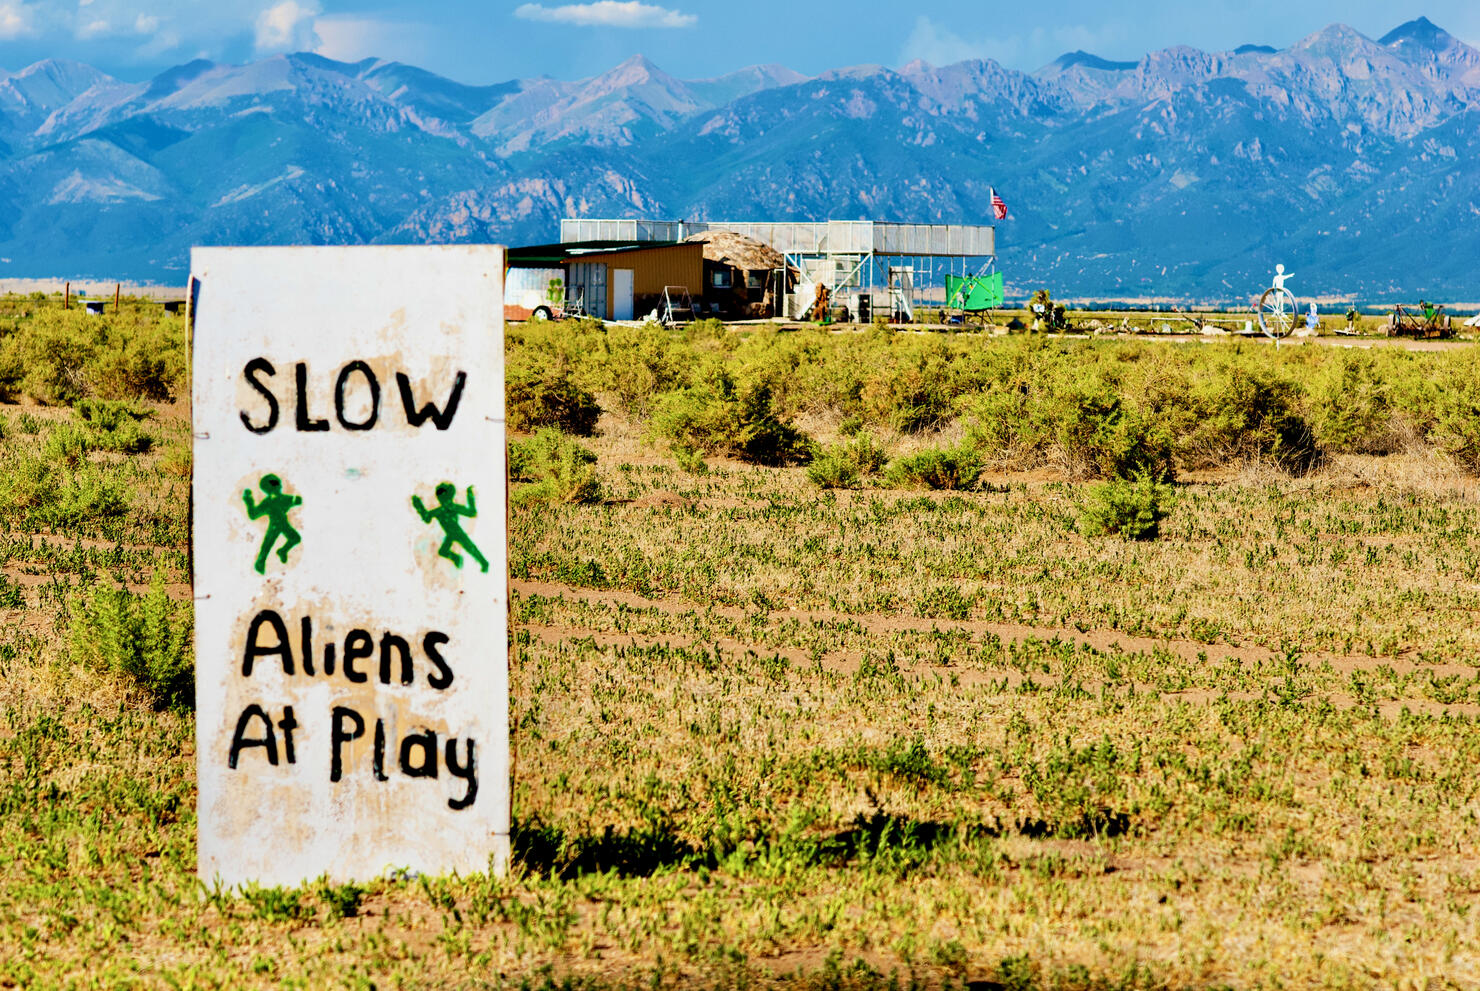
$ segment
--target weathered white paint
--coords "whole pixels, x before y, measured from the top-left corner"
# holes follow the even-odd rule
[[[396,867],[431,873],[502,870],[508,858],[509,784],[502,249],[484,246],[342,248],[199,248],[194,251],[194,542],[196,621],[199,874],[206,882],[292,884],[325,874],[338,881],[376,877]],[[475,490],[477,515],[461,522],[490,563],[486,574],[469,557],[460,570],[437,553],[443,531],[420,518],[411,497],[436,507],[435,485],[452,481],[460,504]],[[258,481],[269,472],[281,477],[284,491],[303,500],[286,514],[303,539],[281,563],[274,548],[261,575],[253,568],[269,519],[249,519],[242,492],[264,497]],[[369,430],[344,430],[335,414],[335,383],[340,370],[355,359],[366,363],[380,384],[379,418]],[[239,717],[255,703],[279,723],[292,705],[294,763],[288,763],[283,728],[274,726],[278,766],[261,746],[241,749],[234,771],[227,763]],[[250,676],[242,675],[248,627],[262,609],[281,615],[293,646],[293,674],[278,655],[257,658]],[[458,370],[468,376],[449,428],[408,425],[395,374],[406,374],[417,405],[446,406]],[[437,733],[437,778],[407,777],[400,767],[401,738],[427,729]],[[331,783],[331,711],[355,710],[365,722],[364,736],[342,746],[343,777]],[[456,737],[460,760],[473,739],[478,790],[470,806],[452,809],[469,786],[446,765],[446,739]],[[276,374],[258,374],[279,402],[279,423],[266,434],[247,429],[266,425],[268,404],[243,373],[253,358],[267,358]],[[357,424],[370,418],[369,389],[363,373],[346,375],[344,419]],[[343,671],[346,639],[355,628],[369,632],[375,652],[355,665],[369,679],[352,683]],[[380,682],[382,637],[388,632],[406,640],[413,659],[413,685],[400,684],[400,652],[390,640],[391,684]],[[423,639],[434,630],[448,637],[438,649],[454,678],[445,690],[434,689]],[[295,365],[306,365],[308,418],[328,420],[326,431],[297,430]],[[302,617],[311,616],[315,675],[305,674],[299,641]],[[385,730],[384,782],[373,771],[376,720]],[[325,674],[324,648],[336,643],[335,674]],[[427,756],[419,744],[407,752],[413,769]],[[263,722],[253,718],[247,736],[264,738]],[[258,640],[269,647],[277,639],[267,626]]]

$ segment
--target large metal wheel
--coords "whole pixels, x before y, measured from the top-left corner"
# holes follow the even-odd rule
[[[1277,340],[1289,335],[1294,328],[1298,318],[1297,305],[1292,293],[1288,289],[1278,288],[1271,288],[1262,293],[1257,310],[1258,321],[1265,335]]]

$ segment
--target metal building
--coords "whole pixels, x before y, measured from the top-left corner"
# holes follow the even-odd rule
[[[940,305],[945,301],[944,276],[950,274],[966,276],[986,272],[995,261],[995,229],[990,226],[889,223],[870,221],[776,222],[708,222],[623,219],[566,219],[561,222],[561,243],[601,241],[618,242],[676,242],[696,233],[717,230],[733,231],[774,247],[799,274],[804,284],[827,285],[837,300],[853,299],[855,315],[865,308],[878,311],[878,291],[886,290],[895,315],[908,317],[916,303]],[[793,299],[793,310],[810,302],[811,296],[806,293]]]
[[[636,320],[659,307],[666,286],[700,289],[702,285],[703,262],[702,245],[661,243],[653,245],[590,250],[572,254],[566,262],[569,288],[583,295],[587,312],[601,319],[612,320]]]
[[[580,311],[604,320],[636,320],[660,307],[665,287],[680,287],[698,294],[703,282],[703,245],[639,241],[630,239],[613,241],[601,240],[509,248],[507,256],[505,319],[527,320],[553,283],[556,302],[563,296],[566,313],[578,302]]]

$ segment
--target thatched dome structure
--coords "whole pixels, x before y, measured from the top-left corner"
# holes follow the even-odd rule
[[[786,268],[784,256],[773,248],[752,238],[733,232],[721,230],[713,230],[698,233],[686,238],[686,242],[703,243],[703,256],[705,260],[725,265],[748,272],[769,272]]]

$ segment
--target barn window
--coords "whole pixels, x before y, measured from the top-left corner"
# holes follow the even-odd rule
[[[711,283],[714,288],[720,288],[722,289],[731,287],[731,272],[727,269],[716,269],[712,272]]]
[[[763,289],[763,273],[751,271],[746,273],[747,289]]]

